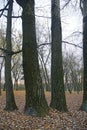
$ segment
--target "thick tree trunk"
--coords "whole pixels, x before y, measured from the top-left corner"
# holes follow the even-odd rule
[[[35,22],[34,4],[34,0],[27,0],[23,6],[20,0],[19,1],[17,0],[17,1],[23,8],[22,18],[23,30],[23,63],[24,75],[25,85],[26,95],[25,114],[30,115],[41,116],[45,116],[48,112],[48,106],[45,98],[44,91],[42,84],[42,80],[41,79],[39,66],[38,57],[37,46],[36,39]]]
[[[51,10],[52,16],[52,25],[51,29],[52,33],[52,49],[51,47],[52,52],[51,65],[51,90],[52,88],[51,92],[52,90],[51,97],[51,103],[50,105],[51,107],[56,109],[60,111],[67,111],[66,103],[65,94],[64,88],[63,73],[62,57],[62,32],[61,27],[60,12],[60,1],[58,0],[52,0],[51,3],[52,1],[52,6]]]
[[[84,67],[83,76],[83,101],[81,106],[81,110],[83,110],[87,112],[87,0],[84,0],[83,3],[83,63]]]
[[[5,59],[5,80],[6,94],[6,105],[5,109],[8,110],[12,111],[13,110],[17,109],[17,107],[15,103],[14,95],[13,91],[13,87],[11,75],[11,53],[12,49],[11,44],[11,29],[12,23],[11,19],[12,13],[13,2],[14,1],[10,0],[8,11],[7,21],[7,25],[6,40],[6,47],[7,51]]]

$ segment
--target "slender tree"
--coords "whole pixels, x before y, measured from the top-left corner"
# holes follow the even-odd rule
[[[0,71],[0,97],[1,95],[1,69]]]
[[[81,8],[83,16],[83,64],[84,68],[83,73],[83,101],[81,106],[81,110],[83,110],[87,112],[87,0],[82,0],[84,1],[80,0],[84,3],[80,3],[84,6],[82,7],[81,5]]]
[[[36,40],[36,36],[35,19],[34,2],[34,0],[16,0],[19,5],[22,6],[23,10],[22,14],[22,18],[23,34],[23,61],[24,77],[25,83],[26,97],[25,110],[25,114],[29,115],[44,116],[48,113],[48,106],[45,98],[44,91],[42,84],[42,80],[41,79],[39,65],[38,58],[37,45]]]
[[[4,62],[4,58],[2,57],[3,58],[0,64],[0,96],[1,94],[2,84],[1,80],[2,81],[1,77],[2,73],[2,70]]]
[[[17,109],[16,103],[15,102],[13,90],[13,86],[11,74],[11,58],[12,54],[11,56],[12,49],[11,42],[11,33],[12,19],[11,20],[13,5],[13,0],[9,0],[8,12],[7,19],[7,23],[6,38],[6,48],[7,52],[6,50],[5,63],[5,80],[6,94],[6,105],[5,109],[8,110],[12,111],[16,109]]]
[[[62,57],[62,31],[61,26],[60,11],[60,0],[51,0],[51,12],[52,22],[51,20],[52,24],[51,30],[52,34],[51,32],[52,40],[52,45],[51,49],[52,53],[51,60],[51,90],[52,88],[51,92],[52,90],[51,95],[51,102],[50,106],[53,108],[54,108],[60,111],[67,111],[66,101],[65,96],[64,85],[63,76],[63,72]]]

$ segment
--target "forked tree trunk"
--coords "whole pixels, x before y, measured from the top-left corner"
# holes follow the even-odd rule
[[[38,59],[37,45],[36,40],[36,36],[35,21],[34,4],[34,0],[27,0],[22,6],[22,2],[25,2],[23,1],[17,0],[17,1],[23,8],[22,18],[23,30],[23,63],[24,75],[25,85],[26,95],[25,114],[29,115],[44,116],[48,113],[48,106],[45,98],[44,91],[42,84],[42,80],[40,74],[39,64]]]
[[[83,101],[81,106],[81,110],[86,111],[87,113],[87,0],[83,0],[83,63],[84,67],[83,74]]]
[[[13,91],[13,87],[11,75],[11,53],[12,49],[11,44],[11,30],[12,22],[11,18],[12,14],[13,0],[10,0],[9,3],[8,14],[7,19],[7,23],[6,38],[6,47],[7,51],[5,59],[5,80],[6,94],[6,105],[5,109],[11,111],[15,110],[16,108],[17,110],[17,107],[15,103],[14,95]]]
[[[56,109],[60,111],[67,111],[66,101],[65,96],[64,86],[63,75],[63,71],[62,56],[62,31],[61,27],[60,12],[60,0],[51,0],[52,7],[51,7],[52,23],[51,32],[52,32],[51,36],[52,34],[52,45],[51,52],[52,50],[51,65],[51,90],[52,88],[51,92],[52,90],[51,97],[51,103],[50,105],[51,107]]]

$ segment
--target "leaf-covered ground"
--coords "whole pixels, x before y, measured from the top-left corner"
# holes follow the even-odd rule
[[[42,118],[38,117],[26,116],[23,114],[24,105],[25,97],[24,91],[16,91],[15,93],[16,103],[19,109],[19,110],[12,112],[8,112],[4,110],[3,110],[5,106],[5,92],[2,93],[2,96],[0,96],[0,130],[87,130],[87,113],[82,111],[78,111],[79,108],[81,104],[82,100],[82,93],[77,94],[75,93],[71,94],[71,96],[68,92],[66,95],[67,100],[67,104],[69,112],[65,113],[62,113],[55,110],[50,109],[49,113],[46,117]],[[46,93],[46,97],[49,104],[50,102],[50,93]]]

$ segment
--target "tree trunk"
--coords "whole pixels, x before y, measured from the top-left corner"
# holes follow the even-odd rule
[[[84,0],[83,3],[83,63],[84,67],[83,74],[83,101],[81,106],[81,110],[83,110],[87,112],[87,0]]]
[[[50,83],[48,74],[46,66],[45,62],[44,64],[43,54],[40,54],[41,59],[40,59],[42,67],[43,70],[41,71],[43,71],[45,83],[46,87],[46,91],[50,91],[51,87],[50,89]]]
[[[25,114],[30,115],[41,116],[45,116],[48,112],[48,106],[45,98],[44,91],[42,84],[42,81],[40,73],[38,58],[38,54],[37,47],[36,38],[35,21],[34,4],[34,0],[28,0],[23,6],[22,3],[20,4],[21,1],[19,0],[19,3],[18,0],[16,1],[21,5],[22,5],[23,9],[22,17],[23,33],[23,61],[24,77],[25,83],[26,97],[25,110]]]
[[[6,105],[5,110],[13,111],[13,110],[17,109],[17,107],[15,103],[14,95],[13,91],[13,87],[11,75],[11,53],[12,49],[11,44],[11,30],[12,22],[11,18],[12,14],[13,0],[10,0],[8,11],[7,22],[7,28],[6,32],[7,30],[6,35],[6,47],[7,51],[5,59],[5,79],[6,93]]]
[[[18,88],[18,80],[16,78],[14,84],[14,88],[17,92]]]
[[[51,52],[52,50],[51,65],[51,90],[52,88],[51,92],[52,90],[51,97],[51,103],[50,105],[51,107],[56,109],[60,111],[67,111],[66,101],[65,96],[64,86],[63,73],[62,56],[62,32],[61,27],[60,12],[60,1],[58,0],[54,0],[50,1],[52,2],[51,12],[52,16],[52,25],[51,29],[52,33],[51,36],[52,34],[52,45]]]
[[[0,71],[0,97],[1,95],[1,69]]]

